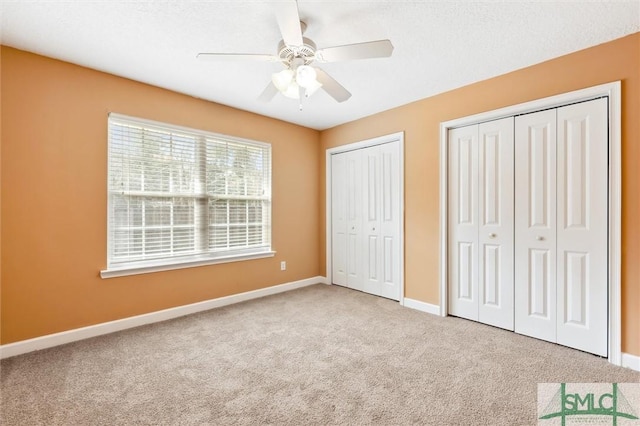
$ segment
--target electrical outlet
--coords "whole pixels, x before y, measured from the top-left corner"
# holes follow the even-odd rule
[[[280,269],[281,271],[285,271],[286,269],[286,261],[281,261],[280,265]]]

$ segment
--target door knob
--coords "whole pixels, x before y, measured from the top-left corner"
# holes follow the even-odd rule
[[[493,233],[490,233],[489,236],[489,238],[496,238],[497,234]]]
[[[544,237],[542,236],[538,236],[537,235],[536,240],[541,241],[545,240],[544,239]]]

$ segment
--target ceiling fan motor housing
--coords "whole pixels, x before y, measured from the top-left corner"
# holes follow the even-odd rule
[[[290,68],[295,59],[301,59],[305,62],[299,65],[308,65],[315,60],[315,54],[317,47],[313,41],[303,36],[303,46],[288,46],[282,39],[279,43],[278,48],[278,58]]]

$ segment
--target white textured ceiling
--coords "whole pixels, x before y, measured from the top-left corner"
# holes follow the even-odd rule
[[[48,56],[208,100],[316,129],[325,129],[420,99],[640,31],[640,1],[328,1],[298,0],[300,17],[308,25],[305,35],[315,41],[319,48],[388,38],[395,47],[392,57],[320,65],[354,95],[347,101],[339,104],[322,91],[313,95],[299,112],[297,102],[278,94],[269,104],[256,100],[270,79],[270,74],[283,68],[279,63],[208,62],[196,59],[198,52],[260,53],[275,54],[280,36],[271,1],[23,1],[0,1],[2,44]]]

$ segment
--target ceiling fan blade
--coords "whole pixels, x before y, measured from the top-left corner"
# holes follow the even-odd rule
[[[289,0],[287,1],[280,1],[275,3],[277,21],[284,41],[286,45],[297,46],[303,46],[302,32],[298,9],[296,0]]]
[[[261,54],[252,54],[230,53],[199,53],[196,58],[205,60],[218,61],[220,60],[225,61],[257,61],[276,62],[280,59],[275,55]]]
[[[274,82],[270,82],[258,98],[258,100],[264,102],[268,102],[272,100],[274,96],[278,93],[278,90],[273,83]]]
[[[372,58],[387,57],[391,56],[394,48],[390,40],[378,40],[376,41],[366,42],[326,48],[316,51],[315,56],[319,62],[331,62]]]
[[[317,76],[317,80],[322,84],[322,88],[332,97],[339,102],[343,102],[347,100],[351,97],[351,93],[348,91],[339,83],[324,71],[322,69],[315,67],[316,74]]]

